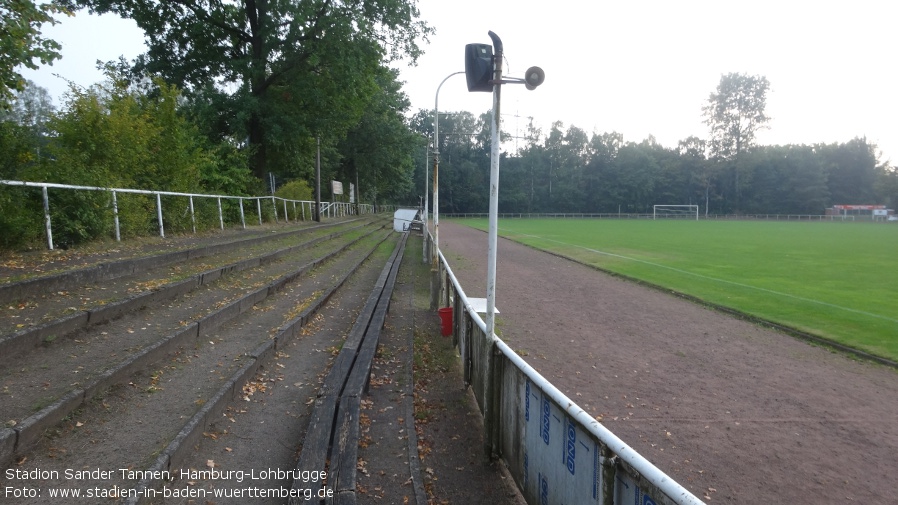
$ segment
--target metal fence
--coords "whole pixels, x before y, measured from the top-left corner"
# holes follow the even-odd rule
[[[118,194],[136,194],[149,195],[155,198],[156,217],[160,237],[165,237],[164,221],[163,196],[185,197],[193,232],[196,233],[196,219],[194,205],[194,198],[215,199],[217,203],[218,221],[221,229],[225,228],[225,220],[222,208],[222,200],[239,202],[240,225],[246,229],[245,202],[254,202],[259,224],[263,224],[263,206],[271,205],[276,223],[280,221],[280,216],[289,221],[289,207],[293,209],[294,220],[312,219],[315,202],[285,199],[273,196],[259,196],[255,197],[186,193],[118,188],[111,188],[71,185],[54,183],[0,180],[0,185],[25,188],[39,188],[42,193],[44,218],[47,245],[50,250],[54,249],[50,208],[51,203],[48,188],[81,191],[103,191],[111,194],[110,206],[112,211],[116,241],[121,241],[121,232],[118,203]],[[367,214],[375,212],[371,204],[351,204],[347,203],[321,202],[320,207],[321,216],[332,217],[339,217],[356,214]],[[282,211],[279,217],[279,207]]]
[[[786,221],[853,221],[858,220],[869,221],[874,219],[870,216],[835,215],[793,214],[711,214],[706,216],[700,214],[698,219],[721,220],[763,220]],[[542,218],[591,219],[644,219],[651,220],[656,217],[651,213],[500,213],[497,217],[502,218],[535,219]],[[442,218],[488,218],[488,213],[441,213]],[[658,216],[658,219],[694,219],[694,216]]]
[[[443,255],[439,253],[439,283],[434,284],[441,306],[453,306],[453,338],[460,351],[465,383],[471,386],[484,418],[485,452],[502,458],[527,502],[532,505],[563,504],[567,503],[609,505],[699,504],[704,503],[653,465],[573,402],[536,371],[494,334],[486,335],[486,325],[468,298]],[[428,234],[429,248],[434,245]]]

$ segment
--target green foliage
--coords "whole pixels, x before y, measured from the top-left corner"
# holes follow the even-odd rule
[[[766,114],[766,95],[771,83],[763,76],[753,76],[736,73],[722,75],[716,91],[710,95],[707,105],[703,107],[703,114],[711,132],[711,147],[713,156],[728,159],[733,159],[753,145],[757,131],[765,127],[770,119]]]
[[[45,134],[45,124],[53,110],[46,91],[28,82],[7,111],[0,111],[0,179],[17,180],[24,169],[40,163],[42,150],[46,143]],[[37,189],[25,189],[0,186],[0,248],[9,248],[24,244],[35,244],[40,241],[43,230],[41,192]]]
[[[201,167],[200,180],[200,185],[205,192],[209,193],[239,196],[245,196],[259,193],[253,189],[259,185],[259,181],[253,177],[247,167],[248,154],[245,150],[241,150],[227,141],[222,141],[208,147],[207,151],[211,154],[211,158]]]
[[[289,200],[310,201],[314,200],[313,188],[304,180],[295,180],[287,183],[278,188],[275,193],[275,196]]]
[[[162,78],[189,91],[197,100],[215,95],[216,121],[207,123],[231,138],[248,139],[252,172],[262,180],[270,170],[284,176],[298,176],[308,165],[308,145],[302,138],[339,139],[357,123],[375,90],[374,77],[382,63],[403,57],[414,61],[420,53],[418,45],[432,30],[418,19],[419,12],[413,0],[372,0],[364,2],[336,2],[317,0],[296,2],[216,1],[176,2],[156,0],[77,0],[78,4],[100,13],[112,12],[134,20],[147,34],[149,51],[137,61],[136,69]],[[209,87],[211,82],[236,90],[227,94]]]
[[[499,211],[505,213],[647,213],[656,204],[700,204],[710,214],[821,214],[833,204],[885,204],[893,208],[898,200],[895,170],[876,159],[876,146],[859,137],[840,144],[757,146],[745,152],[736,161],[709,157],[709,142],[693,137],[683,140],[676,149],[665,148],[650,137],[640,143],[626,141],[616,132],[587,135],[582,129],[556,122],[546,134],[531,125],[516,155],[502,158]],[[478,133],[484,126],[468,113],[447,113],[441,115],[440,211],[451,213],[486,213],[489,160]],[[421,135],[432,135],[429,114],[421,110],[410,122]],[[738,195],[735,183],[737,175],[741,176]],[[461,130],[475,135],[456,135]]]
[[[705,122],[710,128],[710,150],[713,158],[724,165],[730,176],[731,200],[735,212],[745,211],[745,204],[743,200],[743,189],[750,184],[752,173],[740,157],[754,145],[756,134],[760,129],[766,128],[770,119],[766,114],[766,95],[771,83],[764,77],[733,73],[722,76],[716,92],[711,94],[703,111]]]
[[[213,143],[179,112],[180,95],[177,89],[160,81],[143,81],[143,87],[133,84],[117,66],[106,65],[106,82],[87,89],[72,86],[60,111],[42,123],[40,128],[8,120],[0,123],[0,151],[3,155],[2,176],[10,179],[61,183],[97,187],[113,187],[191,193],[208,191],[237,195],[254,193],[256,183],[246,168],[246,155],[226,139]],[[112,194],[102,191],[75,191],[50,188],[49,193],[54,242],[62,245],[79,243],[104,235],[112,235],[113,221]],[[0,213],[0,228],[6,231],[3,246],[10,247],[30,241],[43,232],[40,220],[42,204],[39,191],[15,189],[2,193],[4,212]],[[156,233],[158,229],[155,196],[117,193],[117,203],[122,234],[126,236]],[[166,230],[174,232],[193,230],[188,197],[166,196],[162,198]],[[217,226],[219,222],[216,200],[194,199],[197,226]],[[240,216],[236,203],[224,202],[223,210],[231,216]],[[19,121],[35,115],[10,114]],[[49,138],[43,131],[53,132]]]
[[[274,195],[287,200],[302,201],[314,201],[314,194],[313,189],[306,180],[293,180],[283,185],[277,189]],[[289,220],[306,219],[311,219],[311,207],[307,210],[299,206],[305,204],[288,203],[286,207]],[[283,207],[279,207],[279,212],[283,211]],[[284,205],[280,201],[278,205]]]
[[[349,130],[337,147],[343,158],[336,176],[338,180],[354,182],[358,180],[363,190],[363,198],[368,201],[381,200],[417,201],[414,189],[415,153],[423,151],[423,140],[410,129],[404,115],[409,107],[408,99],[402,91],[396,70],[380,67],[375,75],[373,93],[357,124]]]
[[[0,179],[14,179],[20,168],[34,162],[36,158],[34,151],[34,146],[29,129],[12,121],[0,121]]]
[[[40,190],[0,186],[0,236],[0,249],[8,249],[18,247],[27,244],[38,244],[43,234],[42,207]]]
[[[40,36],[40,27],[46,23],[55,24],[56,20],[51,16],[56,13],[70,13],[56,3],[45,3],[38,5],[31,0],[0,0],[0,110],[8,108],[13,98],[13,93],[24,89],[26,82],[22,75],[15,70],[20,64],[31,69],[38,69],[35,58],[42,64],[50,64],[60,57],[59,51],[61,47],[57,42]]]
[[[877,179],[875,185],[875,191],[877,195],[877,201],[882,203],[893,209],[898,208],[898,169],[886,165],[882,165],[877,168]]]

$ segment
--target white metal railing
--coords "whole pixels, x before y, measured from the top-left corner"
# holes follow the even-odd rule
[[[465,382],[471,385],[484,417],[486,451],[501,456],[527,502],[534,505],[545,503],[568,503],[608,505],[619,504],[703,504],[701,500],[649,462],[560,391],[494,334],[486,335],[486,324],[476,311],[442,253],[439,253],[440,282],[433,286],[440,291],[441,305],[453,307],[453,334],[461,356]],[[430,233],[424,233],[429,247],[433,247]]]
[[[194,209],[194,198],[216,198],[220,229],[224,229],[224,217],[221,200],[235,200],[239,202],[241,226],[246,229],[244,206],[244,200],[255,200],[259,224],[263,224],[262,209],[262,200],[270,200],[274,214],[275,221],[279,223],[278,202],[282,202],[284,219],[289,222],[288,204],[292,204],[295,217],[299,215],[296,209],[299,203],[302,220],[306,220],[306,206],[312,218],[315,202],[311,201],[291,200],[273,196],[240,196],[188,193],[120,188],[113,188],[73,185],[54,183],[4,180],[0,180],[0,185],[28,188],[40,188],[42,193],[45,229],[48,249],[53,250],[52,226],[48,188],[58,189],[107,192],[111,194],[111,202],[116,240],[120,242],[121,238],[117,196],[119,193],[153,195],[156,201],[156,216],[160,236],[165,237],[162,200],[162,196],[187,197],[193,232],[196,233],[196,221]],[[366,214],[375,212],[371,204],[353,204],[338,202],[320,202],[320,215],[333,218],[351,215],[355,213]]]

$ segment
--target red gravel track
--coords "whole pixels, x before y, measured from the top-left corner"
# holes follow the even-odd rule
[[[497,291],[498,329],[503,339],[545,377],[653,463],[709,503],[896,503],[898,486],[898,374],[892,368],[860,361],[655,290],[611,276],[585,266],[500,238],[498,253]],[[440,225],[440,246],[469,296],[485,296],[487,234],[449,221]]]

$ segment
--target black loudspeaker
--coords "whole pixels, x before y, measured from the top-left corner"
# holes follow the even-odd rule
[[[488,44],[467,44],[465,47],[465,69],[468,92],[493,92],[493,86],[490,82],[493,76],[493,53],[492,46]]]

